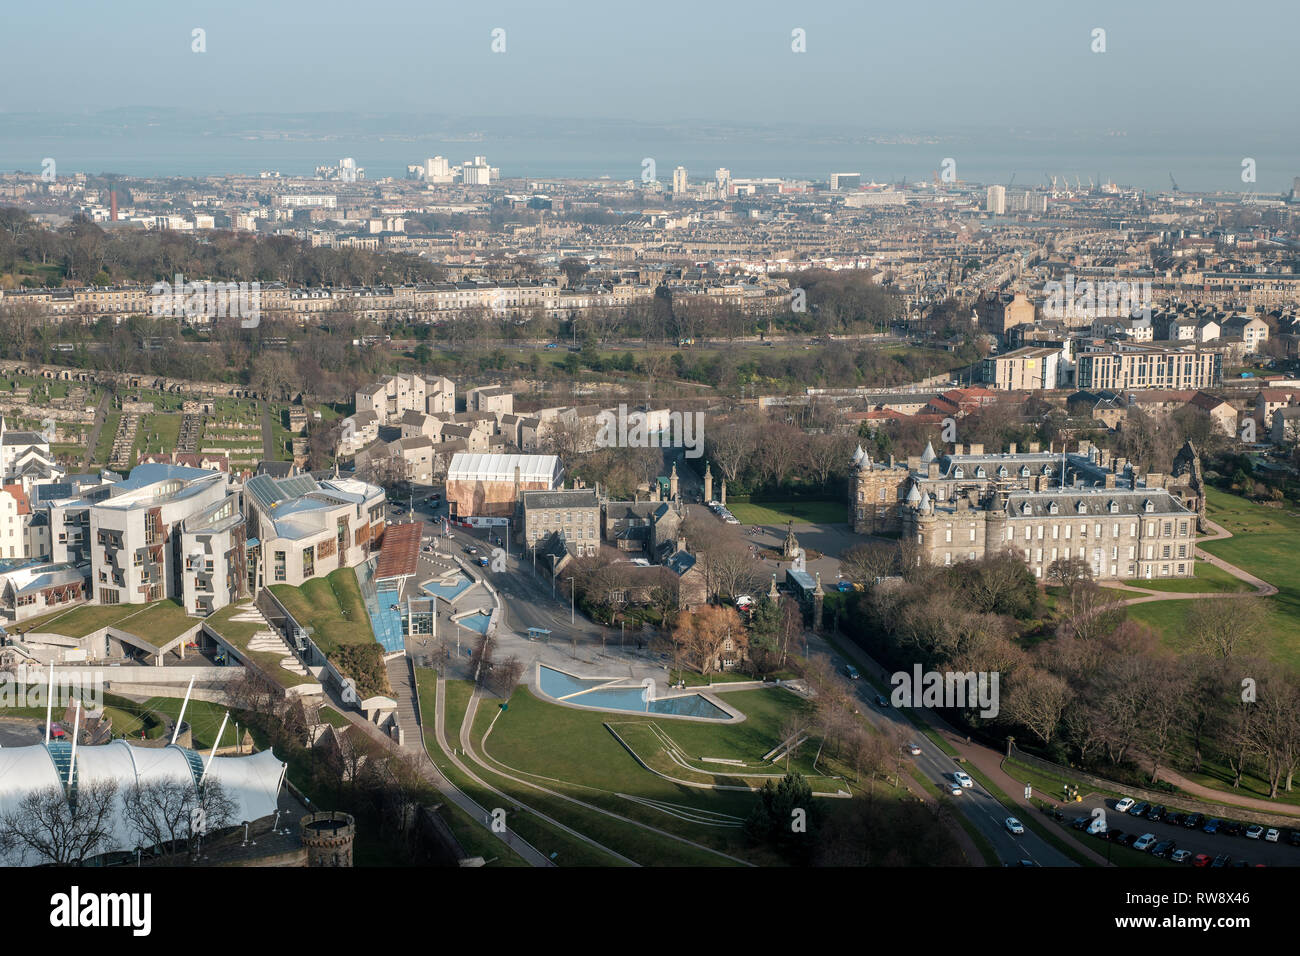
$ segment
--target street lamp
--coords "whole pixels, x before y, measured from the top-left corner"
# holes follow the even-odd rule
[[[576,605],[575,601],[576,591],[573,583],[575,578],[569,577],[565,579],[570,583],[571,599],[571,626],[576,625]]]

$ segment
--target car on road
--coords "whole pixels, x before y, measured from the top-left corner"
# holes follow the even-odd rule
[[[963,771],[957,770],[952,775],[954,780],[963,788],[973,788],[973,780],[968,774]]]
[[[1245,834],[1248,839],[1258,839],[1264,834],[1264,829],[1261,825],[1250,825],[1246,830]]]
[[[478,550],[476,547],[470,546],[465,546],[464,551],[467,554],[472,555],[476,555]]]
[[[545,345],[545,349],[551,350],[556,349],[560,347],[558,343],[554,342],[550,342]]]
[[[921,747],[917,744],[913,742],[908,744],[908,751],[912,756],[920,755],[922,751]]]
[[[1124,797],[1117,801],[1114,809],[1118,812],[1122,813],[1126,813],[1134,806],[1135,802],[1134,798]]]
[[[1133,843],[1133,849],[1142,852],[1147,852],[1157,843],[1157,839],[1155,835],[1151,833],[1145,833]]]
[[[1024,833],[1024,826],[1016,817],[1008,817],[1005,821],[1005,826],[1008,831],[1013,834],[1020,835]]]
[[[1214,834],[1218,832],[1219,827],[1222,825],[1222,821],[1217,818],[1210,818],[1202,827],[1203,832],[1210,834]]]
[[[1152,848],[1151,852],[1153,856],[1160,858],[1168,857],[1176,847],[1176,842],[1172,840],[1164,840],[1159,842]]]
[[[948,792],[953,796],[959,796],[963,793],[963,789],[959,784],[954,783],[948,785]]]
[[[477,560],[478,565],[483,568],[488,568],[490,565],[490,560],[485,556],[480,556]]]
[[[1150,807],[1150,804],[1143,802],[1139,802],[1130,807],[1127,812],[1131,815],[1139,817],[1143,816]]]
[[[1188,861],[1192,858],[1192,854],[1190,850],[1184,849],[1177,849],[1170,856],[1171,861],[1177,863],[1184,863]]]
[[[1264,840],[1268,842],[1277,843],[1280,836],[1279,830],[1275,828],[1269,828],[1264,835]]]
[[[889,701],[884,695],[878,693],[875,698],[877,705],[882,708],[887,708],[890,706]]]
[[[1209,866],[1211,862],[1211,857],[1203,852],[1195,856],[1192,861],[1192,865],[1199,868]]]
[[[860,675],[855,666],[851,664],[846,664],[844,668],[844,673],[849,679],[856,680],[860,678]]]

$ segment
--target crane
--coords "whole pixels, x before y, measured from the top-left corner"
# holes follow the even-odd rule
[[[1173,193],[1179,192],[1179,187],[1173,176],[1172,172],[1170,170],[1169,175]]]
[[[1014,183],[1017,173],[1013,172],[1008,183],[1007,188],[1009,189]]]

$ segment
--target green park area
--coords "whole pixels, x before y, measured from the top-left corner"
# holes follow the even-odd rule
[[[503,710],[500,700],[488,697],[480,701],[470,739],[488,767],[461,758],[481,781],[599,842],[603,847],[642,865],[693,865],[780,864],[785,861],[770,848],[747,839],[744,828],[759,799],[749,788],[780,780],[788,771],[801,773],[815,792],[864,794],[869,787],[812,732],[790,758],[763,759],[779,746],[786,727],[810,722],[812,705],[803,698],[774,686],[769,688],[718,692],[747,718],[739,723],[718,723],[639,714],[581,710],[542,700],[526,687],[517,688]],[[460,728],[473,688],[465,681],[446,681],[445,732],[449,746],[458,746]],[[499,799],[450,764],[437,745],[431,721],[426,718],[426,746],[440,768],[480,803]],[[514,814],[511,826],[539,847],[565,838],[530,815]],[[567,847],[570,864],[610,864],[607,855],[586,843]],[[431,713],[436,677],[432,670],[416,669],[424,714]],[[828,821],[848,809],[849,800],[823,796],[816,802]],[[872,785],[876,796],[896,798],[903,792],[878,779]],[[525,834],[524,822],[541,830]]]
[[[1211,488],[1207,495],[1207,518],[1227,529],[1234,537],[1198,543],[1197,547],[1278,587],[1278,594],[1260,599],[1265,609],[1265,643],[1261,650],[1269,657],[1300,671],[1300,563],[1295,558],[1296,542],[1300,540],[1300,517],[1282,509],[1267,507]],[[1131,605],[1128,616],[1160,631],[1164,643],[1174,649],[1186,649],[1188,615],[1196,612],[1197,601],[1172,600]],[[1226,583],[1224,572],[1198,561],[1195,591],[1236,590]],[[1158,582],[1131,582],[1142,588]],[[1164,590],[1185,590],[1182,583]]]
[[[791,521],[795,523],[832,524],[846,522],[846,507],[843,502],[819,500],[788,500],[756,503],[729,500],[727,507],[743,525],[785,525]]]

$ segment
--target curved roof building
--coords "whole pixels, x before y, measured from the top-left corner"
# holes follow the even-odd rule
[[[113,843],[103,852],[134,851],[145,839],[133,829],[121,804],[130,787],[171,779],[196,787],[203,778],[206,757],[193,750],[174,745],[158,748],[137,747],[122,739],[106,744],[77,746],[70,785],[69,768],[73,760],[71,743],[61,742],[0,749],[0,817],[17,807],[21,800],[31,792],[58,786],[68,798],[81,785],[107,780],[116,782]],[[248,756],[213,757],[206,774],[219,782],[235,806],[234,823],[252,822],[275,812],[287,765],[268,750]],[[38,862],[27,858],[20,847],[7,854],[0,850],[0,865],[19,866]]]

